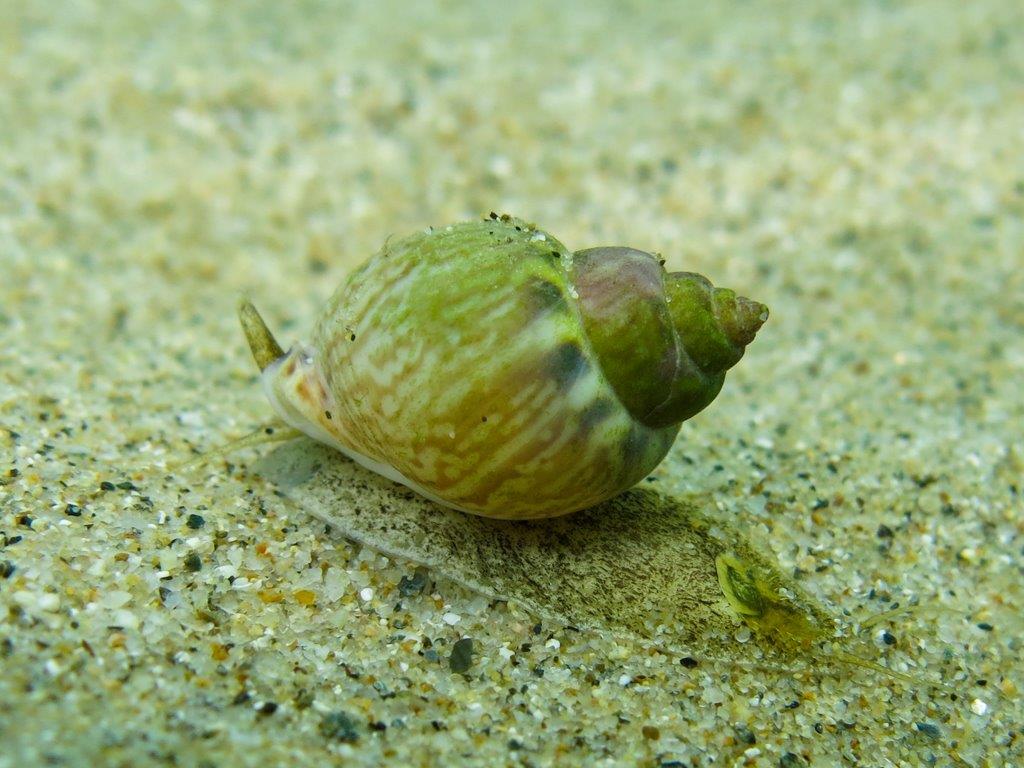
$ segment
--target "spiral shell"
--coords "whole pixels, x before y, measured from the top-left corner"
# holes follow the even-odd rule
[[[551,235],[515,218],[493,217],[430,230],[390,243],[343,282],[321,313],[310,342],[282,353],[250,304],[243,308],[243,325],[261,369],[266,393],[279,414],[290,424],[375,471],[449,507],[490,517],[524,519],[557,516],[595,505],[634,485],[654,468],[670,449],[681,423],[712,401],[721,387],[726,369],[735,363],[767,315],[767,309],[688,273],[666,274],[657,257],[631,248],[596,248],[573,253]]]

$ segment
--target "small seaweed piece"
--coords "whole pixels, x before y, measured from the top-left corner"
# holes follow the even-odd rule
[[[766,572],[740,560],[734,553],[724,553],[715,559],[721,589],[729,603],[746,624],[762,638],[788,649],[796,656],[817,654],[825,658],[870,670],[915,686],[924,686],[930,684],[918,678],[896,671],[841,648],[826,648],[826,642],[834,632],[834,625],[821,624],[811,613],[800,610],[791,602],[781,598],[780,588],[782,584],[776,572]],[[868,623],[889,618],[912,609],[896,609],[868,619]],[[952,690],[942,683],[935,683],[939,687]]]
[[[773,638],[776,643],[792,648],[795,652],[808,649],[812,643],[825,639],[833,629],[831,622],[825,623],[806,609],[783,597],[780,591],[782,584],[779,574],[775,570],[767,571],[741,561],[733,552],[718,555],[715,562],[720,588],[729,603],[744,622],[760,635]]]

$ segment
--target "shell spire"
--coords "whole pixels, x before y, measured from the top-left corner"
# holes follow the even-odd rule
[[[627,247],[601,247],[575,252],[573,277],[587,334],[605,375],[621,400],[637,420],[653,428],[680,423],[707,407],[723,386],[725,372],[739,361],[745,349],[768,316],[767,306],[714,286],[706,277],[690,272],[665,273],[660,260],[652,254]]]

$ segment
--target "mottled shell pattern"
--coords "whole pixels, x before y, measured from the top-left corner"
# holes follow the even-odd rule
[[[493,518],[526,519],[558,516],[595,505],[635,485],[665,457],[683,421],[707,406],[720,391],[726,370],[738,360],[767,315],[767,309],[690,273],[666,273],[657,256],[630,248],[610,247],[571,252],[551,235],[516,218],[492,216],[483,220],[430,229],[387,244],[344,282],[323,309],[309,345],[297,345],[283,355],[251,305],[243,305],[242,317],[270,402],[286,422],[376,472],[446,506]]]

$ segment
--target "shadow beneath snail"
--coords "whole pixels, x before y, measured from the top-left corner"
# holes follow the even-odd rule
[[[709,519],[695,506],[648,488],[636,488],[595,507],[571,515],[539,521],[505,521],[478,517],[441,507],[353,463],[331,449],[305,438],[282,445],[261,459],[254,468],[306,512],[328,523],[342,535],[388,555],[407,558],[489,597],[516,602],[538,616],[577,627],[635,637],[673,653],[759,666],[806,669],[811,660],[831,660],[864,667],[919,686],[922,682],[831,646],[838,633],[830,615],[730,526]]]

